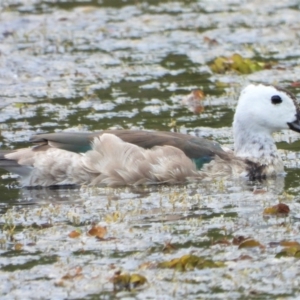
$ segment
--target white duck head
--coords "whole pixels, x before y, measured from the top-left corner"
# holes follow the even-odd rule
[[[278,164],[281,160],[278,154],[272,135],[274,132],[285,129],[289,129],[300,132],[300,109],[294,96],[285,90],[274,86],[269,86],[260,84],[256,85],[251,84],[244,89],[241,93],[236,110],[233,123],[234,141],[235,155],[242,158],[248,159],[254,162],[259,162],[261,165]],[[278,172],[281,167],[283,171],[283,166],[279,166],[275,171]]]

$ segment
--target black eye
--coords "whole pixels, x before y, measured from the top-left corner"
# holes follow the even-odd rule
[[[276,105],[276,104],[280,104],[282,101],[281,97],[279,95],[275,95],[271,97],[271,99],[272,103]]]

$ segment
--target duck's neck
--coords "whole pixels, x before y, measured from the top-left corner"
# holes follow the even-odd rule
[[[271,132],[269,132],[261,128],[250,128],[246,126],[248,125],[239,124],[235,122],[233,127],[234,131],[234,150],[236,156],[250,161],[256,163],[260,165],[264,165],[268,168],[267,173],[272,173],[274,170],[276,174],[277,173],[283,172],[283,164],[281,159],[279,155]]]

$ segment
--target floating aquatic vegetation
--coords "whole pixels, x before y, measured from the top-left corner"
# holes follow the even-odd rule
[[[175,258],[169,261],[165,261],[158,264],[158,267],[163,268],[171,268],[180,271],[186,271],[195,269],[216,268],[223,267],[225,266],[224,262],[220,261],[215,261],[207,259],[194,255],[187,254],[179,258]]]
[[[127,273],[122,273],[118,270],[110,280],[113,284],[114,288],[114,291],[126,290],[130,291],[131,290],[139,287],[147,283],[147,281],[146,277],[136,273],[131,274]]]
[[[275,257],[277,258],[284,257],[295,257],[300,258],[300,244],[296,241],[283,241],[279,243],[281,244],[280,245],[284,247],[284,249],[278,253],[277,253]]]
[[[238,236],[239,237],[234,237],[232,243],[233,245],[237,245],[239,249],[244,248],[250,248],[257,247],[264,248],[264,247],[261,243],[254,239],[250,237]]]
[[[263,248],[264,246],[260,244],[261,243],[254,239],[248,239],[244,240],[244,241],[240,243],[239,248],[239,249],[244,248],[249,248],[258,247]]]
[[[289,206],[283,203],[278,203],[280,204],[274,205],[275,206],[265,208],[263,212],[264,215],[282,215],[287,216],[285,215],[289,214],[290,210]]]
[[[243,74],[249,74],[255,72],[260,71],[264,69],[270,68],[271,64],[270,63],[260,62],[255,61],[251,59],[242,57],[240,54],[236,53],[229,57],[217,57],[210,66],[211,70],[215,73],[224,73],[228,71],[234,71]]]

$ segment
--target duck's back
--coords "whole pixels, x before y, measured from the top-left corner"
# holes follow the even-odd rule
[[[31,142],[44,145],[46,144],[52,147],[74,152],[79,153],[83,153],[92,149],[92,144],[95,137],[98,137],[106,133],[115,135],[125,142],[136,145],[145,149],[150,149],[156,146],[172,146],[183,151],[186,156],[194,161],[199,169],[206,163],[211,161],[216,155],[223,158],[227,158],[227,154],[218,143],[202,138],[180,133],[172,132],[157,132],[137,130],[103,130],[103,131],[91,133],[78,133],[66,132],[36,135],[31,138]]]

